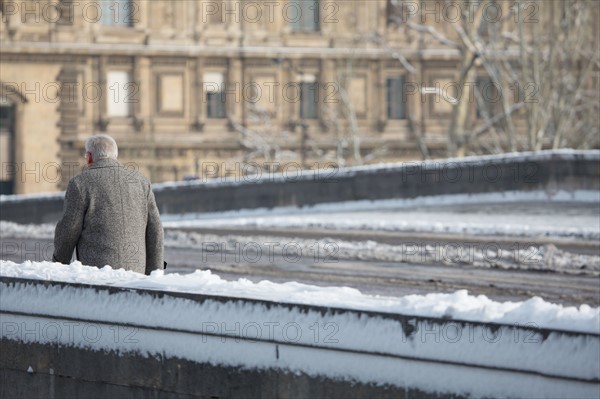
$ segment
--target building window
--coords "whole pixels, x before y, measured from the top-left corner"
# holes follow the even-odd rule
[[[386,9],[386,16],[387,24],[396,27],[400,27],[402,20],[402,4],[393,0],[387,0]]]
[[[485,17],[484,17],[482,18],[481,19],[480,24],[477,30],[478,35],[482,38],[487,38],[489,37],[489,33],[490,25]]]
[[[349,82],[348,93],[349,100],[352,106],[352,109],[355,114],[357,118],[366,118],[367,114],[367,101],[368,97],[367,84],[367,76],[363,74],[357,74],[351,78]]]
[[[490,77],[477,77],[476,82],[476,87],[481,97],[480,99],[475,99],[476,105],[477,118],[483,118],[485,109],[488,117],[494,117],[495,105],[500,99],[500,92],[497,85]],[[480,100],[484,103],[480,104]]]
[[[318,85],[316,81],[316,77],[313,75],[301,75],[299,87],[300,89],[300,119],[313,119],[317,118],[318,108],[317,110],[318,100]]]
[[[224,77],[223,73],[205,73],[203,79],[203,85],[205,93],[206,111],[207,118],[225,118],[226,116],[225,108]]]
[[[284,8],[285,12],[284,18],[290,23],[291,27],[294,31],[305,31],[314,32],[319,31],[319,0],[291,0],[286,8]]]
[[[101,12],[100,19],[102,25],[108,26],[133,27],[133,17],[135,14],[135,5],[132,0],[100,0],[98,12]]]
[[[157,81],[156,88],[157,110],[161,115],[180,116],[184,116],[185,106],[185,95],[184,74],[175,72],[165,72],[157,74]]]
[[[15,162],[14,140],[15,136],[15,105],[6,97],[0,96],[0,162],[2,166],[0,174],[0,194],[14,194],[15,173],[5,166]]]
[[[223,17],[226,10],[225,5],[222,0],[213,0],[204,4],[203,4],[201,9],[203,10],[204,14],[202,18],[202,23],[219,24],[225,22]]]
[[[406,101],[403,90],[404,84],[404,77],[400,76],[395,77],[391,77],[387,79],[386,87],[387,103],[387,115],[388,119],[406,119]]]
[[[135,89],[135,84],[132,80],[130,71],[109,71],[107,75],[107,113],[109,117],[126,117],[131,116],[132,106],[134,101]]]

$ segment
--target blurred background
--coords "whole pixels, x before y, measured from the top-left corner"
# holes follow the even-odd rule
[[[600,329],[600,0],[427,0],[0,0],[0,251],[1,317],[0,396],[169,397],[598,397]],[[164,257],[169,267],[147,278],[122,270],[128,258],[98,270],[73,261],[70,266],[53,264],[55,226],[63,214],[66,183],[84,168],[84,144],[92,134],[109,133],[119,144],[119,161],[149,177],[164,231]],[[124,237],[104,247],[135,258],[145,251]],[[121,327],[140,329],[139,341],[118,333]],[[94,341],[85,334],[94,325],[99,333]],[[289,326],[298,326],[296,337],[287,336]],[[281,338],[271,334],[281,321]],[[81,323],[83,334],[71,334]],[[128,207],[118,217],[126,221]]]
[[[91,134],[108,133],[118,141],[121,162],[132,163],[153,182],[189,180],[247,173],[246,165],[279,172],[291,163],[297,168],[315,169],[334,164],[340,166],[557,148],[598,149],[599,69],[598,33],[600,3],[594,0],[544,1],[488,1],[470,2],[379,0],[247,0],[78,0],[1,1],[0,46],[0,130],[1,194],[18,194],[59,191],[83,165],[83,145]]]

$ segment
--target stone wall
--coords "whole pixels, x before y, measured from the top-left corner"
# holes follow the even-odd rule
[[[600,191],[600,151],[545,151],[533,153],[383,165],[373,167],[305,172],[301,177],[294,173],[264,176],[259,181],[249,176],[220,182],[214,180],[153,186],[161,214],[174,214],[223,211],[241,209],[270,208],[280,206],[301,206],[348,201],[389,199],[400,198],[406,199],[441,195],[544,190],[550,199],[560,190],[571,192],[578,190]],[[51,197],[33,198],[6,197],[1,203],[0,219],[20,223],[55,223],[62,214],[62,196],[56,195]]]
[[[2,339],[0,343],[3,355],[0,359],[0,398],[41,398],[45,397],[66,398],[76,397],[95,398],[159,398],[163,399],[214,398],[334,398],[367,398],[371,397],[405,399],[417,397],[424,397],[425,393],[419,390],[314,377],[301,373],[294,373],[275,370],[254,370],[197,363],[183,359],[154,357],[145,357],[140,355],[88,350],[66,346],[35,344]],[[25,371],[30,365],[35,372],[31,374]],[[433,398],[444,397],[428,393],[427,397]]]
[[[600,339],[598,332],[578,332],[537,326],[533,323],[481,322],[449,317],[431,317],[388,311],[352,309],[189,292],[172,291],[167,284],[148,289],[110,284],[89,284],[1,276],[0,282],[3,298],[0,308],[1,331],[0,348],[0,398],[70,397],[233,398],[381,397],[385,398],[442,397],[497,397],[500,391],[512,397],[592,397],[597,393]],[[326,327],[327,336],[314,335],[314,325]],[[510,392],[504,389],[510,380]]]

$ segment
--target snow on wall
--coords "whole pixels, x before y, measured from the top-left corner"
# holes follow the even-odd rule
[[[324,288],[295,283],[276,284],[267,281],[253,283],[243,279],[227,283],[209,272],[198,271],[188,276],[166,275],[158,271],[149,276],[107,267],[101,269],[84,266],[77,262],[67,266],[48,262],[19,264],[0,262],[0,276],[37,280],[95,284],[96,288],[63,285],[2,282],[0,305],[3,338],[28,342],[59,343],[100,350],[135,351],[147,356],[162,355],[221,365],[254,368],[273,368],[337,378],[418,388],[430,392],[450,392],[479,397],[595,397],[600,376],[600,309],[583,305],[578,308],[549,304],[536,297],[521,303],[497,303],[483,296],[473,297],[463,290],[452,294],[414,295],[398,298],[362,295],[358,290],[342,287]],[[582,335],[557,331],[544,334],[528,327],[534,326],[591,333]],[[134,290],[108,291],[108,287],[139,288],[161,291],[161,296]],[[170,293],[183,292],[219,296],[224,298],[177,297]],[[458,320],[502,322],[497,328]],[[446,317],[447,321],[423,320],[412,316]],[[384,312],[370,315],[362,310]],[[310,309],[294,304],[319,306]]]
[[[531,161],[540,162],[556,159],[576,159],[596,161],[600,161],[600,150],[584,150],[560,149],[535,152],[519,152],[494,155],[485,155],[456,158],[435,159],[431,160],[394,163],[383,163],[339,168],[335,165],[329,168],[310,170],[300,170],[293,167],[289,172],[260,174],[255,176],[246,176],[246,180],[238,177],[221,177],[213,179],[202,179],[183,182],[168,182],[153,184],[153,190],[157,191],[182,187],[189,187],[223,185],[238,185],[247,182],[255,183],[268,182],[313,180],[350,177],[358,174],[390,172],[399,171],[406,168],[418,167],[423,170],[432,169],[441,169],[445,164],[449,167],[474,166],[495,162],[499,164]]]
[[[598,383],[572,379],[563,379],[535,373],[442,363],[416,359],[385,356],[306,346],[260,341],[237,339],[177,331],[125,327],[95,322],[86,324],[68,321],[70,335],[64,334],[58,340],[51,337],[47,343],[75,346],[93,350],[110,350],[122,353],[132,351],[132,343],[138,346],[136,352],[155,357],[161,356],[185,359],[200,363],[249,369],[267,369],[306,374],[315,377],[398,386],[407,389],[419,389],[426,392],[455,395],[477,398],[542,398],[581,399],[598,397]],[[57,324],[55,319],[33,318],[0,314],[4,322],[19,326],[30,331],[24,338],[31,340],[36,330],[40,331],[39,336],[44,337],[45,325]],[[14,333],[7,339],[16,339]],[[269,327],[278,322],[270,322]],[[49,334],[56,334],[56,329]],[[289,337],[285,340],[296,340]]]
[[[209,260],[218,259],[222,247],[242,249],[250,257],[258,258],[267,253],[269,257],[280,256],[288,256],[286,245],[291,244],[301,254],[325,262],[338,262],[342,260],[352,260],[397,262],[399,267],[406,263],[425,264],[468,265],[480,268],[492,268],[553,271],[558,273],[600,275],[600,256],[570,253],[556,248],[551,245],[525,245],[507,250],[498,247],[491,241],[458,250],[456,243],[423,246],[409,243],[394,245],[368,240],[344,240],[337,238],[333,240],[328,237],[313,239],[255,235],[247,233],[218,235],[170,228],[165,231],[164,244],[166,248],[195,248],[203,259]],[[10,222],[0,221],[0,228],[4,242],[5,255],[19,249],[10,245],[10,238],[52,240],[54,236],[54,224],[23,225]],[[44,256],[51,256],[50,245]]]
[[[308,207],[279,207],[271,209],[262,208],[188,214],[162,214],[163,227],[172,229],[183,228],[254,227],[258,228],[281,227],[323,228],[337,230],[349,229],[366,230],[401,231],[481,235],[492,235],[573,237],[588,239],[600,239],[600,227],[598,217],[592,218],[571,212],[557,215],[511,213],[505,210],[502,214],[484,213],[485,204],[512,203],[538,203],[559,202],[600,204],[600,191],[577,190],[573,192],[557,191],[550,200],[547,193],[543,191],[464,194],[422,197],[411,199],[398,199],[354,201],[320,204]],[[0,229],[3,237],[53,238],[54,228],[53,224],[23,225],[0,220]],[[477,204],[482,205],[482,211],[469,213],[445,211],[443,206]],[[413,207],[420,207],[421,209],[400,210]],[[435,211],[425,210],[429,207]]]
[[[502,214],[486,213],[484,204],[525,203],[539,203],[540,207],[550,202],[560,202],[600,204],[600,192],[579,190],[571,193],[563,191],[556,192],[550,201],[547,193],[542,191],[447,195],[441,196],[420,197],[413,199],[397,199],[366,201],[352,201],[298,208],[294,207],[282,207],[271,209],[248,209],[231,211],[176,215],[163,215],[163,226],[169,228],[191,228],[247,227],[258,228],[283,227],[318,228],[337,230],[368,230],[425,232],[450,234],[534,236],[572,237],[596,240],[600,239],[600,225],[598,217],[592,218],[584,214],[580,215],[565,212],[564,214],[533,214],[511,213],[510,209],[503,209]],[[459,212],[443,209],[448,205],[465,205],[475,204],[482,205],[480,212]],[[419,207],[419,209],[402,210],[410,207]]]
[[[24,194],[20,194],[0,195],[0,203],[9,202],[14,202],[32,200],[40,200],[44,199],[48,200],[59,199],[63,199],[65,195],[65,191],[62,191],[54,193],[40,193]]]
[[[484,295],[472,296],[464,289],[451,294],[410,295],[402,297],[392,297],[365,295],[356,289],[347,287],[320,287],[295,282],[275,283],[266,280],[256,283],[243,279],[227,281],[208,271],[197,270],[190,274],[166,274],[162,271],[155,271],[149,276],[108,266],[101,269],[85,266],[78,262],[67,265],[49,262],[35,262],[27,261],[21,264],[8,261],[0,261],[0,276],[75,283],[102,284],[127,288],[139,288],[263,300],[275,302],[335,307],[358,310],[430,317],[443,317],[461,320],[525,325],[532,322],[536,327],[596,334],[600,334],[600,307],[594,308],[584,304],[577,307],[553,304],[536,297],[523,302],[500,302],[492,301]]]
[[[270,173],[258,176],[247,176],[247,180],[236,177],[227,177],[211,179],[203,179],[187,181],[177,181],[158,183],[152,185],[154,192],[184,187],[194,187],[203,186],[207,187],[239,185],[245,182],[252,183],[307,180],[349,177],[357,174],[370,173],[392,172],[417,166],[423,170],[431,168],[439,168],[443,165],[449,165],[455,167],[462,165],[479,165],[492,162],[501,163],[532,161],[541,162],[553,159],[576,159],[596,161],[600,161],[600,150],[585,150],[559,149],[536,152],[520,152],[492,155],[471,156],[467,157],[396,163],[383,163],[350,167],[337,167],[314,170],[296,170],[296,168],[286,173]],[[43,193],[17,195],[0,195],[0,202],[16,202],[25,200],[46,199],[59,199],[64,197],[65,192]]]

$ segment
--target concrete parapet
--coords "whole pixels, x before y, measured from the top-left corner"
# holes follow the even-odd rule
[[[421,197],[445,195],[543,191],[547,193],[549,198],[559,191],[573,192],[579,190],[600,191],[600,151],[569,151],[564,150],[489,156],[376,165],[294,173],[281,173],[258,177],[240,176],[231,178],[157,184],[153,188],[161,214],[176,214],[195,213],[288,206],[310,206],[315,204],[365,200],[396,199],[413,199]],[[61,217],[63,196],[57,194],[49,196],[6,196],[0,200],[1,209],[0,219],[20,223],[54,223]]]
[[[104,394],[132,397],[385,397],[594,397],[600,385],[600,334],[539,328],[532,323],[521,325],[492,323],[286,303],[188,293],[0,277],[0,320],[2,328],[0,367],[6,397],[15,397],[20,392],[28,397],[99,397]],[[332,325],[336,335],[314,335],[314,326]],[[281,326],[292,324],[295,330],[282,331]]]

